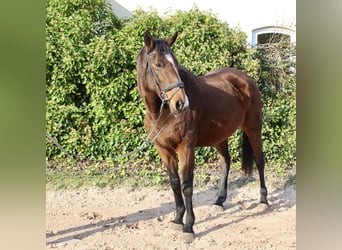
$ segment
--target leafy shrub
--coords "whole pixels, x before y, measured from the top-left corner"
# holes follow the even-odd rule
[[[261,90],[263,102],[264,125],[263,132],[264,149],[266,157],[269,161],[275,162],[283,166],[294,165],[296,158],[296,78],[295,69],[296,65],[295,58],[296,49],[295,45],[290,43],[287,39],[280,39],[280,41],[267,43],[258,45],[256,55],[260,61],[261,66],[261,70],[259,82],[259,89]]]
[[[197,74],[204,74],[213,69],[224,66],[236,67],[245,71],[254,78],[262,89],[269,86],[267,69],[260,62],[268,60],[264,54],[248,47],[245,33],[238,29],[229,27],[227,23],[219,21],[217,17],[210,12],[200,11],[196,6],[188,12],[178,11],[172,15],[161,18],[153,8],[148,12],[139,9],[134,12],[132,18],[125,21],[116,18],[103,0],[92,1],[88,0],[48,0],[47,5],[46,33],[46,128],[48,133],[54,137],[71,153],[94,159],[112,158],[138,148],[146,135],[143,127],[144,107],[136,87],[136,56],[143,44],[143,34],[146,29],[150,30],[154,36],[168,37],[178,30],[179,36],[173,48],[179,62]],[[266,93],[264,97],[264,130],[265,150],[268,159],[284,164],[292,160],[295,149],[294,123],[295,105],[293,98],[287,99],[282,94],[277,95]],[[240,130],[230,138],[230,151],[234,161],[240,160]],[[197,162],[201,164],[217,156],[212,148],[197,149]],[[52,144],[46,143],[46,155],[48,159],[62,157],[62,153]],[[143,153],[143,157],[150,161],[157,159],[157,152],[153,149]],[[292,81],[291,86],[296,83]]]

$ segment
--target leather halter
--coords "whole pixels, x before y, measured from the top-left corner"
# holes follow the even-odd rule
[[[154,72],[150,66],[148,59],[150,55],[157,53],[157,52],[154,51],[148,54],[146,49],[146,65],[144,71],[144,76],[146,80],[146,71],[150,72],[151,75],[153,79],[153,81],[160,93],[160,94],[159,98],[161,99],[163,103],[165,103],[169,102],[178,91],[180,89],[184,88],[184,82],[179,82],[173,83],[169,85],[163,89],[161,89],[160,85],[156,76]],[[176,88],[178,88],[173,94],[171,97],[167,98],[166,97],[166,93]],[[167,54],[172,54],[170,53],[164,53]]]

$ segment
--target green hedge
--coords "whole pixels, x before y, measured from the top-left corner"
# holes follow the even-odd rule
[[[143,33],[148,28],[154,36],[167,37],[177,30],[179,35],[173,49],[180,63],[197,74],[203,74],[218,67],[227,66],[240,68],[252,76],[262,88],[270,82],[265,81],[267,70],[261,65],[262,59],[267,59],[264,54],[250,48],[246,43],[246,34],[239,29],[230,27],[210,12],[201,11],[195,6],[188,12],[179,11],[161,18],[154,9],[147,12],[139,9],[134,12],[132,18],[125,20],[117,19],[103,0],[48,0],[47,5],[46,38],[46,132],[56,138],[70,153],[94,159],[113,158],[139,147],[146,135],[143,126],[144,108],[137,89],[136,76],[136,56],[143,43]],[[295,95],[271,94],[266,92],[264,96],[264,146],[267,159],[283,164],[293,163],[295,159]],[[233,160],[240,160],[239,130],[230,140],[230,147]],[[203,163],[217,156],[212,148],[197,149],[197,162]],[[45,150],[47,159],[65,157],[48,139]],[[158,156],[153,149],[144,153],[145,160],[154,161]],[[295,81],[289,81],[294,90]]]

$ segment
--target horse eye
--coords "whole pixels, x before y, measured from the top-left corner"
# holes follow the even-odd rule
[[[155,66],[159,68],[162,67],[162,64],[159,62],[158,62],[154,65],[157,65]]]

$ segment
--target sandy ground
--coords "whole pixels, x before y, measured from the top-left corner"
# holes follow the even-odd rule
[[[89,187],[75,190],[56,190],[48,189],[46,193],[46,249],[101,249],[105,250],[118,249],[296,249],[296,193],[294,185],[284,188],[268,183],[270,208],[266,208],[258,203],[259,199],[259,181],[254,181],[239,187],[230,187],[227,200],[224,204],[223,210],[212,205],[216,198],[217,190],[211,188],[195,189],[193,200],[196,219],[194,229],[196,236],[195,240],[190,244],[182,241],[182,233],[170,228],[170,222],[173,218],[175,206],[171,187],[150,187],[146,188],[123,186],[114,189]]]

